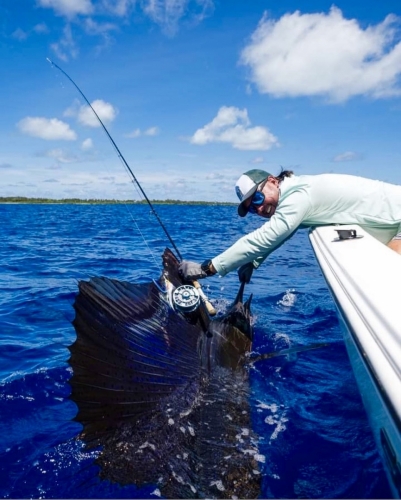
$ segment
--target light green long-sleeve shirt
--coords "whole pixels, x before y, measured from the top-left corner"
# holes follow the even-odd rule
[[[286,178],[280,183],[280,191],[278,205],[272,218],[256,230],[244,236],[224,252],[212,259],[213,264],[218,273],[222,276],[248,262],[253,261],[256,268],[267,258],[267,256],[281,245],[300,227],[309,227],[333,224],[357,224],[385,244],[401,231],[401,186],[355,176],[336,174],[323,174],[311,176],[305,175]]]

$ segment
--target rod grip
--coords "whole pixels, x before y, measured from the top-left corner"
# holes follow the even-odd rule
[[[201,297],[201,298],[205,305],[210,316],[215,316],[217,313],[217,311],[213,306],[208,300],[204,293],[200,284],[198,281],[193,281],[193,285],[198,291]]]

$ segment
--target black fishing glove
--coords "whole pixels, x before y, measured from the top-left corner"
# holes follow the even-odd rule
[[[253,273],[254,267],[252,262],[248,262],[240,267],[237,272],[238,272],[239,281],[242,283],[246,283],[247,284],[249,283]]]

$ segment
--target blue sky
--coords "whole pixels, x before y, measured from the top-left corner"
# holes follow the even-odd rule
[[[401,2],[338,1],[200,0],[4,0],[0,4],[1,38],[0,196],[28,196],[56,198],[139,198],[136,191],[114,149],[72,84],[45,59],[50,58],[71,76],[95,108],[150,199],[164,199],[236,201],[233,185],[238,177],[250,168],[262,168],[276,175],[282,167],[303,175],[333,172],[354,174],[401,184],[401,152],[400,129],[401,107]]]

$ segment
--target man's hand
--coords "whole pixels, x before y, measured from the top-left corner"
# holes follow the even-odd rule
[[[243,282],[247,284],[249,283],[254,269],[252,261],[243,265],[238,269],[238,274],[239,280],[242,284]]]
[[[194,262],[183,260],[179,265],[178,269],[181,276],[185,281],[192,281],[207,277],[207,273],[201,268],[201,264]]]

